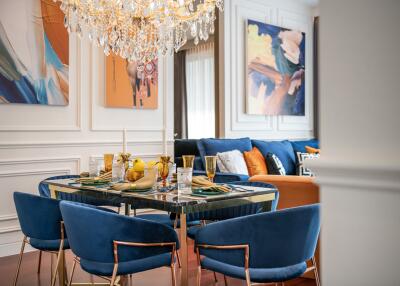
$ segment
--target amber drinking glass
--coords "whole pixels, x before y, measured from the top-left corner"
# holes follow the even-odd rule
[[[167,184],[167,180],[169,173],[169,169],[170,157],[171,156],[160,156],[159,167],[159,174],[162,180],[163,187],[165,187]]]
[[[216,164],[217,158],[216,156],[205,156],[206,173],[208,178],[211,182],[213,182],[216,172],[216,168],[217,162]]]
[[[195,156],[191,155],[184,155],[182,156],[183,162],[183,168],[192,168],[192,170],[194,166],[194,162]]]
[[[112,171],[113,160],[114,158],[114,154],[104,154],[104,167],[106,172],[108,172]]]

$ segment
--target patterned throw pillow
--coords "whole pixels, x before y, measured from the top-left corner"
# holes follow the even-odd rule
[[[320,156],[320,154],[316,153],[305,153],[297,152],[298,166],[297,170],[297,174],[300,176],[314,176],[314,175],[310,169],[303,166],[305,160],[311,160],[318,159]]]
[[[231,173],[248,175],[248,172],[245,160],[244,159],[243,154],[238,150],[232,150],[234,151],[230,151],[219,153],[217,153],[217,165],[221,173]]]
[[[265,159],[260,151],[255,147],[250,151],[246,151],[243,153],[249,174],[249,176],[261,175],[265,175],[268,173]]]
[[[280,160],[275,154],[271,153],[267,153],[266,158],[267,167],[268,171],[268,174],[273,175],[286,175],[286,172],[281,161]]]

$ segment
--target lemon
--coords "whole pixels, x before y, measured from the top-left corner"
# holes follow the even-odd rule
[[[142,159],[138,158],[136,159],[135,159],[133,163],[134,163],[133,167],[134,171],[139,172],[143,172],[145,168],[145,163]]]

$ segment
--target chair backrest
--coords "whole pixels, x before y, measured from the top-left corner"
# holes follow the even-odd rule
[[[39,183],[38,188],[40,196],[49,198],[51,197],[50,190],[47,184],[44,183],[44,181],[49,180],[57,180],[75,178],[79,178],[79,175],[59,175],[61,176],[56,176],[50,177]]]
[[[59,201],[25,193],[15,192],[13,196],[22,232],[28,237],[45,240],[55,240],[61,238],[61,224],[62,218],[59,206]]]
[[[80,203],[62,201],[60,206],[71,249],[78,257],[96,262],[110,263],[114,263],[113,246],[113,240],[122,241],[145,243],[176,242],[178,247],[178,240],[176,232],[170,227],[154,222],[132,217],[124,216],[113,213],[103,211]],[[134,260],[164,253],[171,252],[171,248],[163,247],[118,247],[119,251],[118,255],[120,262]]]
[[[300,207],[282,210],[274,212],[264,213],[232,219],[210,224],[199,230],[196,236],[196,244],[229,245],[248,244],[250,248],[250,268],[273,268],[289,266],[303,262],[311,259],[314,255],[320,228],[319,204],[314,204]],[[238,266],[244,266],[244,259],[243,250],[207,250],[201,250],[202,254],[222,262]]]
[[[197,213],[192,213],[188,215],[188,221],[205,220],[224,220],[238,217],[245,216],[258,213],[262,211],[264,203],[253,203],[239,206],[199,212]],[[276,188],[273,185],[261,182],[256,182],[240,181],[238,182],[233,182],[228,184],[233,185],[237,185],[254,187],[269,188]],[[278,203],[279,197],[279,193],[277,190],[275,193],[275,199],[272,203],[271,207],[271,211],[275,211]]]

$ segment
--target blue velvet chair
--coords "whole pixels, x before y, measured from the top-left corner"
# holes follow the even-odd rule
[[[308,271],[314,271],[316,278],[317,285],[320,285],[317,268],[314,257],[320,228],[320,204],[315,204],[273,212],[257,214],[223,221],[210,224],[204,227],[196,233],[195,246],[198,263],[198,274],[197,285],[200,285],[201,273],[202,268],[221,273],[227,276],[245,280],[248,286],[253,282],[260,283],[280,283],[300,276]],[[308,260],[312,263],[311,267],[307,267]]]
[[[108,206],[121,208],[121,202],[111,202],[108,200],[97,198],[88,197],[80,194],[59,193],[59,200],[65,200],[79,202],[96,206]],[[38,189],[41,196],[50,198],[51,196],[50,190],[47,184],[44,183],[44,181],[49,180],[70,179],[79,178],[79,175],[63,175],[57,176],[50,177],[39,183]]]
[[[13,285],[16,286],[18,278],[25,246],[28,242],[33,248],[40,250],[39,259],[39,264],[38,273],[40,270],[40,260],[42,251],[53,253],[57,253],[57,269],[64,250],[69,248],[69,243],[64,231],[61,213],[59,207],[60,201],[24,193],[16,192],[14,194],[14,200],[22,232],[23,232],[24,236],[19,257],[17,269]],[[52,278],[52,285],[54,285],[57,272],[56,270]]]
[[[60,206],[71,249],[76,256],[69,281],[71,284],[76,263],[80,263],[82,269],[91,274],[103,277],[109,277],[110,285],[114,285],[117,276],[130,274],[166,266],[171,267],[172,279],[172,284],[175,285],[175,252],[180,247],[177,235],[173,228],[157,223],[133,217],[119,215],[88,207],[87,205],[65,201],[61,201]]]

